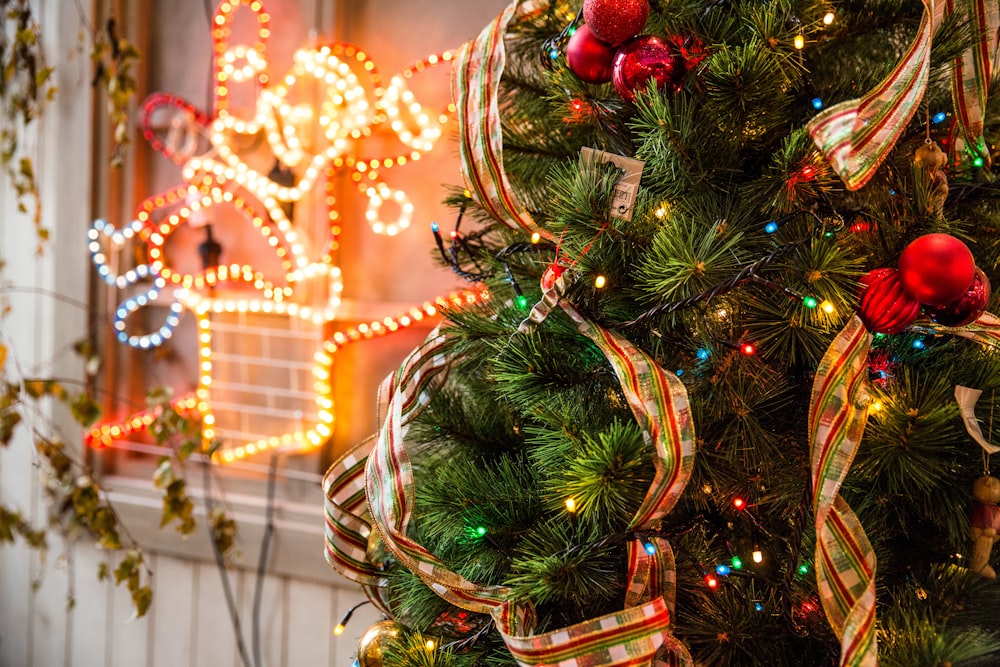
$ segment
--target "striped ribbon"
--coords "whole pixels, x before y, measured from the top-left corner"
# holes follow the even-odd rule
[[[817,536],[816,569],[820,597],[830,624],[841,640],[841,666],[868,667],[877,665],[877,645],[875,631],[875,554],[859,520],[839,494],[839,490],[852,462],[865,428],[869,398],[867,387],[867,357],[873,337],[865,328],[858,317],[854,317],[836,337],[820,362],[813,385],[809,418],[814,512]],[[936,334],[960,335],[986,347],[1000,348],[1000,319],[988,312],[970,324],[956,329],[930,324],[923,327]]]
[[[511,594],[508,588],[496,586],[481,586],[465,579],[450,569],[426,549],[407,535],[414,504],[414,486],[413,471],[405,446],[409,422],[420,408],[429,401],[429,393],[441,373],[447,369],[448,359],[442,352],[445,338],[436,330],[425,343],[410,354],[389,381],[391,387],[384,421],[374,448],[367,460],[365,480],[366,492],[373,521],[385,543],[400,563],[424,580],[433,591],[453,605],[478,613],[491,613],[505,605]],[[526,609],[520,616],[526,623],[530,612]]]
[[[877,663],[877,647],[875,633],[875,554],[857,517],[838,493],[853,459],[865,428],[869,398],[867,387],[867,356],[873,338],[856,315],[834,340],[821,361],[814,380],[809,417],[814,512],[817,536],[816,567],[819,592],[828,620],[841,641],[841,665],[874,667]]]
[[[916,37],[904,57],[890,75],[864,97],[839,103],[814,117],[805,127],[814,141],[849,190],[859,189],[868,182],[895,144],[916,110],[927,85],[932,36],[943,18],[946,0],[923,0],[924,12]]]
[[[364,483],[364,467],[373,443],[370,438],[353,448],[332,465],[324,476],[323,483],[325,498],[325,537],[326,545],[325,554],[328,564],[343,576],[358,583],[378,585],[381,578],[380,571],[366,559],[369,538],[372,528],[370,523],[363,518],[367,504]]]
[[[504,39],[507,27],[512,19],[536,11],[535,3],[515,0],[472,41],[464,45],[457,54],[453,69],[452,90],[456,105],[459,125],[461,166],[464,177],[479,204],[495,219],[514,229],[521,229],[529,234],[537,233],[544,239],[553,240],[552,234],[538,225],[520,203],[512,188],[504,168],[502,130],[499,108],[499,86],[506,59]]]
[[[391,611],[383,597],[385,582],[379,569],[367,560],[367,550],[369,537],[374,529],[365,516],[367,512],[367,502],[364,490],[364,470],[367,457],[372,447],[373,439],[369,438],[352,449],[332,465],[324,476],[323,485],[325,496],[325,556],[329,565],[343,576],[360,584],[371,603],[383,614],[391,617]]]
[[[988,89],[993,73],[996,69],[998,56],[998,32],[1000,28],[1000,4],[993,0],[957,0],[960,6],[956,7],[956,0],[945,0],[948,14],[959,11],[969,20],[975,32],[974,45],[955,61],[952,71],[952,88],[954,108],[968,149],[983,159],[986,165],[990,164],[990,153],[983,137],[984,125],[984,113],[986,106]]]
[[[936,334],[944,334],[948,333],[967,338],[985,347],[1000,348],[1000,318],[988,312],[984,312],[976,321],[962,327],[952,328],[934,324],[929,324],[925,327]]]
[[[445,338],[435,331],[424,345],[413,352],[384,384],[379,400],[386,416],[376,442],[367,459],[365,443],[346,455],[331,468],[325,478],[327,525],[327,559],[333,567],[352,579],[370,584],[378,580],[379,572],[365,560],[369,527],[363,516],[359,469],[365,468],[364,489],[373,524],[396,559],[420,577],[442,598],[464,609],[492,615],[512,655],[524,666],[609,667],[620,665],[694,665],[688,651],[672,634],[669,627],[675,592],[674,556],[668,542],[660,536],[628,544],[629,580],[624,610],[541,635],[531,635],[535,620],[531,603],[513,600],[508,587],[482,586],[465,580],[407,535],[415,491],[412,468],[405,449],[408,423],[425,403],[449,366],[449,358],[442,353]],[[582,333],[598,345],[616,372],[634,415],[656,454],[654,480],[629,526],[632,531],[653,530],[676,503],[692,471],[694,456],[693,425],[683,383],[622,337],[587,321],[567,304],[562,304]]]

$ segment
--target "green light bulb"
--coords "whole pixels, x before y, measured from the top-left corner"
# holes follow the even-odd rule
[[[527,297],[522,294],[516,297],[516,304],[518,308],[523,309],[527,308],[529,303]]]
[[[816,298],[812,296],[806,296],[803,300],[803,305],[807,308],[812,309],[814,308],[819,304]]]
[[[805,563],[802,563],[798,568],[798,572],[803,575],[808,574],[809,570],[809,565]]]
[[[734,555],[731,560],[731,564],[733,568],[737,570],[742,569],[743,565],[742,561],[739,557]]]
[[[482,537],[486,535],[487,531],[487,529],[483,526],[479,526],[476,528],[476,532],[479,537]]]
[[[977,168],[979,168],[983,166],[984,162],[982,158],[982,157],[977,156],[973,161],[973,166]]]

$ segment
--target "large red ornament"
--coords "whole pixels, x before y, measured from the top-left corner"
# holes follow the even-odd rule
[[[972,284],[963,296],[953,302],[940,306],[924,306],[923,311],[934,322],[942,325],[952,327],[963,326],[976,320],[985,311],[991,295],[991,286],[989,280],[983,271],[977,267]]]
[[[649,5],[648,0],[585,0],[583,8],[584,21],[596,37],[602,41],[611,45],[617,45],[640,33],[646,24],[649,12]]]
[[[890,268],[882,268],[870,272],[861,278],[862,287],[859,300],[859,315],[868,330],[874,333],[892,334],[901,332],[915,321],[920,311],[920,304],[904,291],[897,270]]]
[[[612,64],[615,53],[614,47],[598,39],[586,25],[581,25],[569,39],[566,48],[566,55],[569,68],[577,77],[586,82],[597,84],[610,82],[612,78]]]
[[[972,284],[976,267],[972,253],[962,241],[950,235],[937,233],[922,236],[913,241],[903,250],[898,263],[899,274],[902,285],[913,298],[924,305],[939,306],[951,303],[965,294]]]
[[[628,102],[633,102],[636,94],[640,91],[645,90],[649,81],[654,80],[658,90],[671,94],[678,92],[682,86],[687,67],[685,61],[676,45],[664,39],[650,35],[641,35],[623,44],[616,53],[613,64],[613,84],[618,95]]]

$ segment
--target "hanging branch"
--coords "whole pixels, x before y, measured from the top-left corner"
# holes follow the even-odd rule
[[[30,216],[35,226],[39,252],[50,234],[41,225],[41,204],[33,163],[26,146],[26,135],[33,122],[39,118],[44,107],[55,95],[56,89],[52,82],[53,68],[45,65],[40,31],[28,0],[0,0],[0,11],[5,16],[0,35],[0,109],[3,120],[0,124],[0,163],[10,182],[20,212]]]
[[[139,59],[140,55],[136,47],[118,33],[116,19],[112,16],[106,20],[104,32],[93,34],[94,39],[90,57],[95,66],[92,86],[105,92],[107,99],[107,107],[108,119],[113,129],[113,148],[111,162],[112,167],[122,167],[124,151],[129,142],[128,125],[130,115],[129,104],[136,91],[136,83],[131,72],[132,65]]]

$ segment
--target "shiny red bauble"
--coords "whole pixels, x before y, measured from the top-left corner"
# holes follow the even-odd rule
[[[904,289],[921,304],[935,306],[945,305],[959,299],[972,285],[976,267],[972,253],[964,243],[951,235],[936,233],[922,236],[913,241],[903,250],[898,263],[899,277]]]
[[[621,45],[616,53],[613,63],[613,84],[618,95],[628,102],[633,102],[637,93],[646,89],[649,81],[654,80],[658,90],[670,94],[678,92],[682,87],[687,68],[685,61],[676,45],[669,41],[652,35],[641,35]]]
[[[981,269],[976,268],[972,285],[963,296],[952,302],[941,306],[924,306],[923,311],[935,323],[950,327],[964,326],[976,320],[985,311],[991,295],[991,288],[989,280]]]
[[[566,55],[569,68],[578,78],[588,83],[598,84],[610,82],[612,78],[612,65],[616,49],[612,46],[598,39],[586,25],[581,25],[569,39],[566,48]]]
[[[649,13],[649,0],[585,0],[583,8],[584,21],[596,37],[602,41],[611,45],[617,45],[640,33],[645,26]]]
[[[892,334],[901,332],[916,320],[920,311],[920,304],[903,289],[897,270],[890,268],[882,268],[870,272],[861,278],[863,287],[859,299],[859,315],[868,330],[874,333]]]
[[[552,264],[546,269],[541,278],[540,284],[543,291],[546,292],[550,291],[554,286],[556,282],[566,270],[565,266],[557,264]]]

